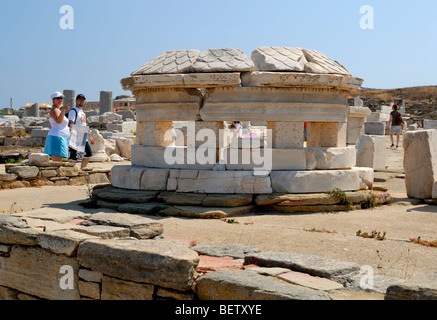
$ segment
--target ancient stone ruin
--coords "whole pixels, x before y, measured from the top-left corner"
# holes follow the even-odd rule
[[[131,91],[136,98],[137,126],[137,143],[132,146],[132,166],[117,166],[112,169],[111,180],[113,187],[133,190],[168,191],[183,193],[231,194],[311,193],[326,192],[337,188],[347,192],[372,188],[373,178],[373,168],[356,168],[356,144],[364,133],[364,121],[370,113],[368,108],[360,106],[349,107],[347,97],[353,91],[359,90],[363,80],[352,76],[347,69],[318,51],[285,47],[260,47],[252,53],[251,59],[239,49],[209,49],[202,52],[195,50],[182,50],[165,52],[136,70],[127,78],[121,80],[123,89]],[[237,120],[246,124],[265,123],[267,128],[266,139],[256,134],[233,139],[229,137],[227,124]],[[307,127],[306,141],[304,134],[305,122]]]

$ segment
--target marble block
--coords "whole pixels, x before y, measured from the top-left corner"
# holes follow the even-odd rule
[[[132,76],[152,74],[165,74],[184,73],[190,70],[191,66],[196,60],[201,51],[188,49],[189,50],[179,50],[167,51],[162,53],[155,58],[150,61],[133,72],[132,71]]]
[[[204,51],[199,55],[194,63],[191,68],[191,72],[235,72],[254,71],[254,63],[247,56],[242,50],[233,48],[223,48],[221,49],[208,49]]]
[[[195,121],[199,112],[203,98],[202,93],[196,89],[144,89],[139,91],[134,91],[137,99],[137,104],[135,104],[137,121]]]

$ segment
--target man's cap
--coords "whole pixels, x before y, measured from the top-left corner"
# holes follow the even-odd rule
[[[51,95],[51,99],[53,99],[63,97],[65,96],[60,92],[56,92]]]
[[[76,100],[82,99],[86,100],[86,98],[83,94],[79,94],[78,96],[77,94]]]

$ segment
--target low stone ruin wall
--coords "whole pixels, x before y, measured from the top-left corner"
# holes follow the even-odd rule
[[[36,154],[34,153],[29,156],[29,159],[18,164],[6,164],[5,169],[6,173],[0,175],[0,189],[10,189],[28,187],[55,186],[70,185],[80,185],[109,183],[111,174],[110,169],[92,169],[80,170],[75,164],[75,162],[56,162],[49,160],[49,156],[44,154]]]
[[[437,278],[435,273],[410,282],[376,274],[372,286],[368,276],[368,266],[361,266],[355,263],[335,260],[310,255],[278,252],[262,252],[256,248],[236,244],[212,246],[198,246],[193,242],[164,238],[162,224],[151,218],[138,215],[99,212],[91,214],[44,208],[17,215],[0,215],[0,300],[160,300],[333,300],[365,293],[375,294],[369,298],[408,300],[437,298]]]

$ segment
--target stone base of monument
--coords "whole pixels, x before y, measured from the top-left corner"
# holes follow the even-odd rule
[[[280,213],[308,213],[345,211],[368,208],[370,202],[374,205],[382,205],[391,202],[391,195],[385,192],[369,190],[362,190],[354,192],[345,192],[346,199],[338,198],[332,194],[324,193],[302,194],[273,193],[269,194],[229,194],[207,193],[182,193],[167,191],[133,190],[117,188],[107,184],[93,188],[93,196],[97,205],[101,207],[108,208],[124,213],[165,216],[176,216],[203,219],[220,219],[245,214],[251,214],[275,212]]]
[[[286,171],[281,170],[268,172],[249,170],[201,170],[194,169],[190,170],[177,169],[153,168],[141,166],[127,166],[113,166],[111,173],[111,183],[113,187],[124,189],[152,191],[172,191],[182,193],[192,193],[245,194],[268,194],[277,192],[294,194],[327,192],[337,188],[343,191],[355,191],[372,189],[374,178],[374,170],[370,168],[352,167],[348,169],[330,170],[308,170]]]

